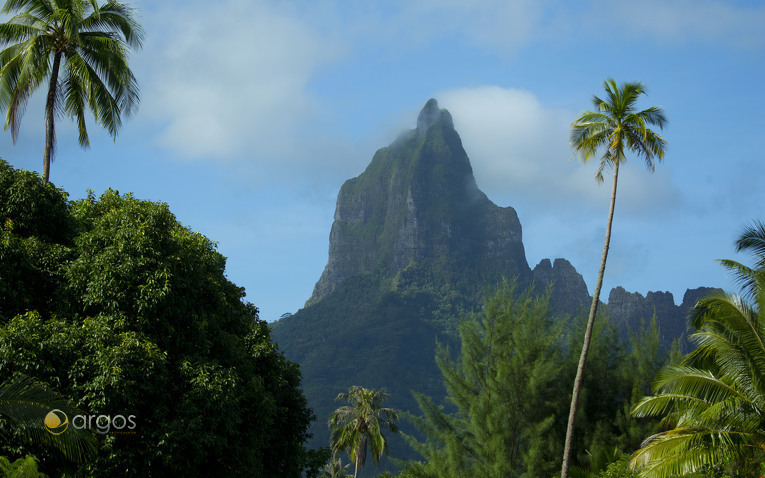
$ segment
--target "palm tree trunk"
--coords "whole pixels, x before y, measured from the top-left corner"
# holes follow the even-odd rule
[[[619,161],[616,161],[614,167],[614,177],[611,195],[611,200],[604,245],[601,262],[585,333],[582,349],[574,384],[566,434],[561,474],[561,478],[568,478],[575,418],[578,408],[578,401],[583,380],[583,376],[590,344],[592,335],[592,330],[597,312],[610,242],[612,224],[614,212],[618,177]]]
[[[54,147],[55,135],[54,119],[55,115],[55,104],[58,76],[62,52],[55,52],[46,104],[46,122],[45,141],[42,176],[43,184],[47,184],[49,180],[50,165],[51,155]]]
[[[360,455],[357,453],[356,459],[355,461],[355,465],[354,478],[356,478],[359,470]]]

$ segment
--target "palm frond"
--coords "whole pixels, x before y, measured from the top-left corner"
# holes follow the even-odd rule
[[[99,8],[90,15],[82,20],[81,27],[84,32],[120,32],[127,45],[133,48],[141,48],[145,34],[140,24],[135,20],[136,16],[135,10],[128,5],[117,2],[108,2]]]
[[[741,463],[759,463],[765,449],[765,426],[762,418],[765,414],[765,327],[759,315],[765,306],[765,270],[752,269],[727,259],[722,264],[734,273],[747,295],[718,292],[699,300],[690,313],[691,323],[698,331],[689,337],[698,347],[688,355],[680,366],[665,367],[657,377],[653,396],[644,398],[632,411],[635,416],[665,416],[665,424],[671,426],[668,431],[650,437],[633,456],[631,467],[640,470],[641,476],[660,478],[683,475],[698,471],[702,466],[719,464],[723,458],[733,458]],[[759,235],[761,231],[754,228],[741,235]],[[743,249],[759,247],[742,241]]]
[[[20,375],[9,383],[0,386],[0,414],[17,426],[16,430],[21,434],[36,442],[59,449],[67,458],[73,461],[82,461],[95,452],[97,444],[95,436],[87,430],[80,430],[70,426],[57,435],[51,433],[43,426],[47,416],[54,410],[62,411],[66,417],[73,417],[82,413],[67,400],[28,376]]]

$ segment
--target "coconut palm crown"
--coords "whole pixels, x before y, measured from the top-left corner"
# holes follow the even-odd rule
[[[132,114],[139,102],[137,81],[128,65],[128,47],[140,48],[144,34],[131,8],[119,2],[109,1],[99,6],[95,0],[7,0],[0,11],[4,15],[14,15],[6,23],[0,24],[0,46],[7,46],[0,53],[0,105],[6,112],[4,127],[11,130],[13,141],[17,141],[21,121],[29,98],[43,83],[48,87],[45,108],[45,140],[42,177],[46,184],[49,178],[50,161],[55,148],[55,120],[63,113],[77,123],[80,145],[86,149],[90,145],[84,112],[90,109],[96,123],[106,129],[115,139],[122,123],[121,118]]]
[[[572,125],[571,144],[585,163],[597,156],[599,151],[604,150],[595,176],[598,183],[603,183],[605,169],[611,167],[616,168],[626,160],[625,151],[633,152],[644,159],[646,167],[652,172],[655,167],[655,160],[663,161],[667,143],[661,135],[648,128],[651,124],[662,129],[667,122],[663,109],[657,105],[638,111],[636,103],[641,95],[645,94],[645,85],[640,82],[626,82],[619,86],[612,78],[604,81],[605,99],[594,96],[592,101],[597,111],[584,111]]]

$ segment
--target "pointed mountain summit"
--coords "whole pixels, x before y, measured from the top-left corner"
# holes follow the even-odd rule
[[[329,259],[325,269],[306,305],[314,304],[334,291],[340,283],[355,275],[375,272],[393,276],[409,267],[427,265],[450,280],[464,275],[466,269],[473,270],[475,278],[517,277],[524,283],[531,279],[531,271],[525,259],[521,226],[514,208],[496,206],[477,187],[469,160],[447,110],[439,108],[436,99],[430,99],[422,110],[417,121],[417,128],[401,135],[393,144],[377,151],[367,169],[359,176],[347,181],[342,187],[338,196],[335,218],[330,235]]]
[[[514,208],[495,206],[477,186],[469,160],[450,115],[431,98],[419,114],[416,128],[403,133],[392,144],[377,151],[364,173],[345,182],[339,192],[329,243],[329,260],[304,308],[272,324],[273,336],[289,359],[300,364],[305,395],[318,418],[312,429],[314,446],[328,446],[327,420],[337,405],[334,398],[355,384],[368,388],[386,388],[392,395],[386,406],[415,413],[419,410],[410,392],[415,390],[440,400],[445,393],[440,372],[434,361],[436,341],[455,349],[460,346],[456,331],[459,320],[480,311],[485,290],[495,287],[503,278],[518,280],[518,291],[533,283],[540,290],[551,284],[551,310],[569,315],[585,314],[591,301],[583,278],[566,259],[543,260],[531,271],[525,256],[521,225]],[[638,325],[657,311],[662,328],[682,335],[688,305],[675,306],[670,293],[629,294],[622,290],[612,293],[613,309],[621,314],[611,320],[618,324]],[[391,438],[390,454],[399,458],[413,457],[400,438]],[[667,336],[667,345],[678,335]]]
[[[458,347],[456,329],[459,319],[479,310],[486,287],[494,287],[504,278],[518,280],[521,289],[536,279],[543,286],[551,281],[570,281],[568,288],[561,288],[560,300],[567,303],[587,302],[588,294],[582,278],[567,261],[548,261],[532,272],[525,258],[521,225],[514,208],[496,206],[478,189],[470,162],[449,113],[431,98],[419,114],[416,128],[401,134],[392,144],[377,151],[364,173],[344,183],[338,195],[336,210],[329,240],[329,259],[304,309],[272,324],[274,337],[289,359],[300,364],[305,394],[318,419],[312,431],[315,445],[327,445],[329,436],[325,422],[336,405],[333,398],[353,385],[388,389],[392,395],[389,405],[402,410],[418,410],[410,391],[414,389],[434,397],[445,394],[434,358],[436,341]],[[397,439],[391,443],[391,455],[397,447],[407,448]]]

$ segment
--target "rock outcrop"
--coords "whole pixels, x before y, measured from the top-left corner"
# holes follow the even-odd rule
[[[374,272],[392,276],[414,263],[425,264],[448,279],[466,272],[492,280],[504,276],[526,282],[531,278],[522,242],[522,227],[513,207],[497,207],[477,187],[469,160],[447,110],[439,109],[436,100],[430,99],[420,113],[416,129],[401,135],[393,144],[377,151],[367,169],[359,176],[345,182],[339,193],[330,239],[328,263],[306,305],[313,304],[330,294],[345,280],[356,275]]]
[[[637,292],[631,293],[620,287],[615,287],[609,294],[607,309],[609,317],[616,323],[625,338],[629,329],[637,330],[643,322],[648,323],[656,316],[661,336],[662,347],[667,348],[673,340],[680,338],[687,337],[689,331],[688,326],[688,315],[690,310],[699,299],[719,289],[704,287],[686,290],[681,305],[676,305],[673,296],[670,292],[648,292],[645,297]],[[683,348],[687,350],[689,346],[688,342],[682,341]]]
[[[550,300],[553,310],[564,312],[570,314],[584,314],[588,313],[591,301],[584,279],[566,259],[558,258],[553,263],[548,259],[543,259],[533,270],[534,281],[551,286],[551,296]]]

